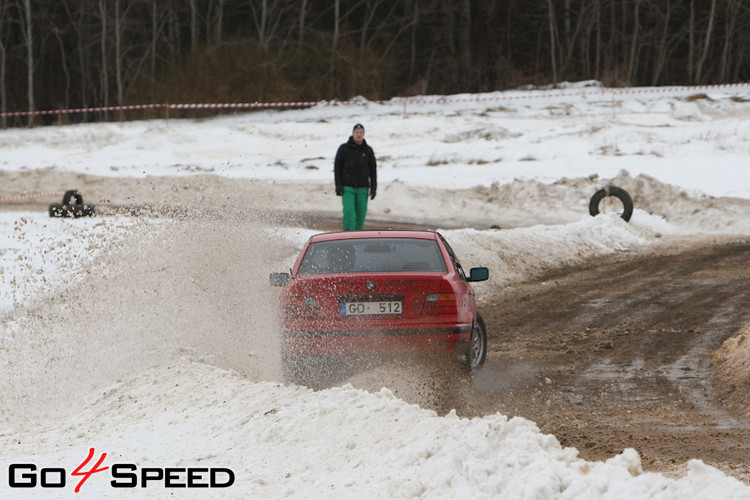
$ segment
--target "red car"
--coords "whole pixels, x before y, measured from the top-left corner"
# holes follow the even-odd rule
[[[485,325],[476,308],[475,295],[470,282],[488,280],[488,269],[484,267],[472,268],[467,276],[448,242],[436,231],[354,231],[318,234],[308,239],[290,273],[272,273],[270,278],[273,285],[284,287],[281,294],[282,357],[286,376],[293,381],[301,380],[311,361],[360,355],[435,352],[453,352],[469,370],[478,370],[484,364],[487,347],[487,335]]]

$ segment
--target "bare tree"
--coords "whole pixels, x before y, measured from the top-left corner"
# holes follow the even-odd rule
[[[409,53],[409,64],[408,83],[411,85],[414,80],[417,51],[416,47],[417,35],[417,30],[419,25],[420,17],[419,0],[413,0],[413,5],[411,9],[413,12],[411,27],[411,31]]]
[[[101,74],[101,84],[100,93],[103,106],[108,108],[109,104],[109,95],[110,93],[109,84],[107,48],[107,34],[108,28],[107,21],[108,17],[107,8],[107,0],[99,0],[99,10],[101,31],[100,36]],[[105,110],[105,118],[107,114]]]
[[[212,41],[215,43],[221,43],[223,39],[223,32],[224,12],[225,0],[216,0],[216,6],[214,14],[214,26],[213,35],[210,41]]]
[[[191,47],[192,52],[196,52],[198,41],[198,9],[196,0],[189,0],[190,16],[190,25]]]
[[[340,0],[334,0],[334,26],[332,40],[330,67],[331,88],[336,90],[336,69],[335,62],[337,54],[339,40],[340,20]]]
[[[285,41],[287,36],[280,36],[279,32],[285,27],[284,23],[286,14],[293,8],[293,2],[290,0],[277,0],[270,2],[267,0],[250,0],[249,3],[253,21],[259,41],[263,50],[264,54],[267,54],[274,40],[281,41]],[[289,32],[293,31],[287,27]]]
[[[691,83],[694,82],[694,77],[695,71],[694,67],[695,57],[695,5],[694,0],[690,0],[690,8],[688,24],[688,51],[687,55],[688,71],[688,79]]]
[[[34,41],[31,2],[30,0],[23,0],[23,8],[24,21],[22,24],[22,28],[26,49],[27,71],[27,98],[29,115],[28,116],[28,127],[33,126],[34,120],[34,111],[36,110],[34,94],[34,67],[35,63],[33,45]]]
[[[593,1],[594,7],[594,13],[593,20],[596,33],[594,63],[593,68],[593,77],[597,79],[601,79],[602,69],[602,26],[601,5],[599,1],[595,0]]]
[[[304,40],[304,36],[306,27],[306,18],[308,7],[308,0],[302,0],[300,6],[298,18],[299,30],[298,41],[301,46]]]
[[[0,123],[3,129],[7,127],[7,118],[6,114],[8,110],[7,105],[7,67],[6,62],[7,58],[6,51],[6,34],[7,30],[6,19],[7,9],[6,0],[0,0],[0,110],[3,114]]]
[[[115,55],[114,59],[115,65],[116,96],[118,106],[123,106],[125,102],[126,84],[124,70],[128,67],[131,60],[140,66],[146,58],[146,53],[140,58],[128,55],[128,48],[134,47],[134,42],[131,38],[128,42],[124,41],[126,21],[130,10],[135,3],[131,1],[126,1],[126,6],[123,10],[121,0],[115,0],[114,11],[114,35]],[[139,73],[137,71],[131,73],[131,78],[135,79]],[[119,115],[122,120],[123,114],[121,109]]]
[[[640,26],[640,12],[641,0],[634,0],[633,15],[633,31],[630,48],[629,56],[627,80],[629,84],[633,84],[638,50],[639,37],[638,37]]]
[[[149,73],[152,81],[156,82],[156,70],[159,59],[159,50],[160,44],[166,40],[166,44],[171,47],[172,45],[169,39],[169,30],[164,27],[170,22],[172,12],[168,3],[160,0],[146,0],[151,3],[146,11],[150,18],[150,31],[148,37],[147,49],[144,53],[144,57],[148,57]]]
[[[724,42],[720,62],[719,81],[727,81],[730,71],[730,56],[732,41],[736,33],[735,33],[737,22],[739,15],[739,6],[736,0],[728,0],[726,7]]]
[[[51,32],[58,42],[60,50],[60,58],[61,66],[65,79],[65,88],[63,97],[64,101],[63,107],[67,109],[70,107],[69,101],[70,97],[71,77],[67,62],[67,52],[62,38],[61,31],[57,26],[51,26]]]
[[[160,28],[159,17],[158,0],[152,0],[151,5],[151,33],[150,56],[150,71],[152,80],[156,80],[156,68],[157,46],[157,40],[159,36]]]
[[[124,99],[123,93],[122,58],[122,17],[121,15],[120,0],[115,0],[114,15],[115,61],[116,93],[117,93],[117,105],[122,106]],[[122,113],[121,109],[119,115],[122,120]]]
[[[550,60],[552,68],[552,81],[557,83],[558,77],[556,47],[557,32],[556,27],[555,13],[552,0],[548,0],[548,14],[549,26],[550,48]]]
[[[459,81],[463,84],[468,82],[472,67],[471,32],[471,0],[461,0],[459,13],[458,34],[459,66],[462,77]]]
[[[591,6],[584,0],[580,4],[580,9],[575,17],[575,27],[573,27],[573,18],[570,4],[568,0],[566,4],[565,27],[566,35],[566,43],[565,56],[562,62],[561,73],[563,79],[570,70],[574,59],[579,60],[575,56],[575,51],[578,46],[577,41],[585,23],[589,16]],[[584,39],[582,53],[585,56],[588,45]]]
[[[365,8],[365,16],[360,29],[360,41],[359,46],[360,54],[364,54],[365,47],[368,37],[368,33],[370,26],[375,18],[380,1],[376,0],[372,1],[368,0],[364,0]],[[398,4],[394,4],[394,6]]]
[[[715,21],[716,11],[716,0],[712,0],[710,11],[708,18],[708,23],[704,39],[703,47],[700,58],[697,64],[696,71],[696,83],[701,84],[703,81],[703,70],[709,51]]]
[[[71,9],[70,2],[64,1],[60,3],[65,12],[68,25],[75,35],[75,41],[71,45],[75,47],[75,51],[72,55],[77,57],[79,89],[76,91],[71,88],[70,92],[77,94],[81,107],[88,108],[88,81],[86,67],[86,51],[84,47],[84,21],[86,10],[84,7],[84,2],[75,3],[76,10]],[[71,106],[70,102],[73,100],[73,95],[66,97],[67,107]],[[64,43],[61,39],[60,44]],[[61,51],[64,50],[61,46]]]

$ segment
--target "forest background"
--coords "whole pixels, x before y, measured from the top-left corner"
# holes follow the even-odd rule
[[[493,91],[566,81],[599,80],[609,87],[712,84],[746,82],[750,72],[750,0],[219,0],[0,0],[0,117],[2,127],[26,125],[54,120],[83,121],[124,118],[108,110],[39,116],[34,111],[108,107],[152,103],[209,103],[344,100],[360,95],[372,100],[401,96]],[[191,111],[194,117],[206,111]]]

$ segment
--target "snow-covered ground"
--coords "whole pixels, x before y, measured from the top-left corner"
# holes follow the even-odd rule
[[[475,286],[480,296],[556,267],[584,262],[595,256],[647,248],[668,239],[713,234],[750,235],[750,220],[740,203],[750,199],[750,105],[745,87],[695,91],[679,89],[609,94],[598,88],[572,86],[568,89],[440,97],[295,110],[246,113],[203,120],[163,120],[0,131],[4,185],[21,186],[26,175],[35,179],[25,191],[78,188],[90,203],[127,204],[122,185],[150,186],[154,202],[180,200],[181,192],[199,202],[205,185],[217,181],[249,208],[216,220],[114,216],[59,221],[40,211],[12,212],[0,204],[0,453],[0,489],[3,497],[71,496],[80,478],[69,474],[95,449],[88,471],[105,452],[102,468],[125,463],[143,467],[231,468],[235,483],[225,489],[165,489],[160,481],[133,490],[113,488],[111,470],[92,474],[79,489],[82,497],[169,496],[248,498],[750,498],[749,487],[694,458],[680,478],[642,472],[637,450],[626,450],[604,462],[588,462],[525,419],[494,415],[471,419],[439,414],[397,397],[397,387],[362,389],[350,384],[318,392],[281,383],[272,328],[274,295],[267,283],[267,273],[287,267],[311,231],[252,212],[252,208],[338,213],[339,201],[332,192],[332,156],[359,121],[379,160],[379,190],[370,208],[370,220],[420,220],[442,231],[467,266],[488,265],[492,280]],[[593,218],[587,214],[590,195],[605,184],[619,184],[633,195],[637,207],[629,224],[614,214]],[[66,488],[10,489],[8,465],[31,462],[39,468],[65,468]],[[45,185],[44,178],[74,180],[76,185]],[[25,193],[2,191],[1,198]],[[47,481],[60,482],[54,470]]]

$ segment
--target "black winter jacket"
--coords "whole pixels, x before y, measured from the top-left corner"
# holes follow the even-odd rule
[[[364,139],[360,145],[356,144],[351,136],[349,140],[340,146],[337,152],[334,164],[335,184],[338,190],[344,186],[355,187],[369,187],[371,193],[376,191],[377,187],[376,165],[376,161],[373,149],[368,145]]]

